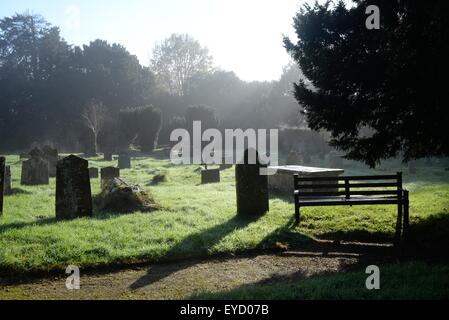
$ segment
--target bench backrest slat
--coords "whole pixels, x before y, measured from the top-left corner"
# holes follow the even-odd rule
[[[294,184],[297,195],[304,197],[344,196],[348,199],[354,195],[387,195],[396,196],[400,199],[402,192],[402,173],[399,172],[395,175],[351,176],[329,177],[299,177],[299,175],[294,175]]]

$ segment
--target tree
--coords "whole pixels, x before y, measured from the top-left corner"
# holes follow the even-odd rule
[[[153,53],[153,57],[151,62],[152,68],[156,75],[159,83],[163,88],[172,94],[182,96],[186,94],[188,81],[195,75],[201,73],[209,73],[212,69],[212,60],[207,48],[201,47],[200,43],[186,34],[173,34],[163,41],[154,48]]]
[[[157,144],[159,132],[161,131],[162,117],[161,110],[150,105],[141,107],[129,108],[120,111],[119,118],[119,124],[122,135],[127,141],[127,145],[134,143],[140,146],[141,151],[148,152],[152,152]]]
[[[82,114],[82,117],[84,121],[85,126],[90,130],[93,135],[94,139],[94,148],[93,153],[96,154],[98,149],[98,136],[100,132],[103,128],[107,115],[107,111],[105,107],[101,101],[91,100],[86,106]]]
[[[446,110],[448,103],[447,90],[443,80],[447,67],[449,23],[447,16],[449,5],[447,1],[399,1],[383,0],[371,1],[359,0],[354,2],[354,6],[345,6],[345,2],[305,5],[293,20],[298,40],[295,44],[286,37],[285,46],[313,87],[302,81],[295,85],[295,96],[304,109],[309,126],[314,130],[325,129],[331,133],[331,144],[346,152],[346,157],[363,161],[373,167],[383,159],[396,156],[401,152],[404,161],[429,156],[444,156],[449,154],[449,136],[447,132],[448,114]],[[369,15],[364,13],[369,4],[380,7],[381,23],[379,30],[368,30],[364,24]]]

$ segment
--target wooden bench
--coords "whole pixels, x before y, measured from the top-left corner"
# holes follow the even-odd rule
[[[353,176],[327,177],[300,177],[298,174],[294,175],[294,191],[295,213],[296,222],[299,224],[300,220],[300,208],[311,206],[372,205],[397,205],[397,217],[395,239],[395,244],[399,244],[401,240],[406,235],[409,224],[409,192],[402,187],[402,173],[399,172],[395,175]]]

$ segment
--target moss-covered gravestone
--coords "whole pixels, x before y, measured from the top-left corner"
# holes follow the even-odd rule
[[[262,165],[259,160],[258,154],[256,151],[252,150],[255,154],[255,164],[251,164],[249,161],[250,150],[246,150],[245,153],[243,163],[237,164],[235,170],[237,205],[237,214],[243,216],[249,216],[256,217],[265,214],[269,209],[269,204],[268,181],[267,176],[261,174],[261,168],[266,168],[266,165]]]
[[[201,183],[204,184],[212,183],[216,183],[220,182],[220,170],[218,169],[204,169],[202,170],[201,171]]]
[[[0,157],[0,215],[2,215],[3,211],[3,205],[4,193],[5,175],[5,165],[6,161],[5,157]]]
[[[32,156],[32,158],[23,162],[22,164],[21,181],[21,185],[42,185],[49,184],[49,170],[48,161],[40,157]]]
[[[71,155],[57,162],[56,184],[56,217],[63,219],[70,219],[92,215],[92,200],[88,166],[88,161],[79,157]]]
[[[10,195],[12,194],[11,177],[11,173],[10,166],[5,166],[5,176],[4,191],[4,195]]]
[[[105,186],[103,185],[109,180],[120,177],[120,170],[119,168],[111,167],[106,167],[101,169],[101,186]]]

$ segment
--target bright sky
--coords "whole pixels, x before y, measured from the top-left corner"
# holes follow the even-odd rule
[[[153,45],[174,33],[188,33],[209,49],[214,59],[215,65],[225,70],[234,71],[242,80],[269,80],[278,79],[282,71],[282,66],[288,63],[290,59],[282,44],[282,35],[285,34],[294,38],[293,17],[305,0],[120,0],[6,0],[0,0],[0,17],[8,16],[26,11],[43,15],[49,22],[60,27],[62,35],[70,44],[82,45],[98,38],[122,44],[133,54],[137,55],[142,64],[149,65]]]

